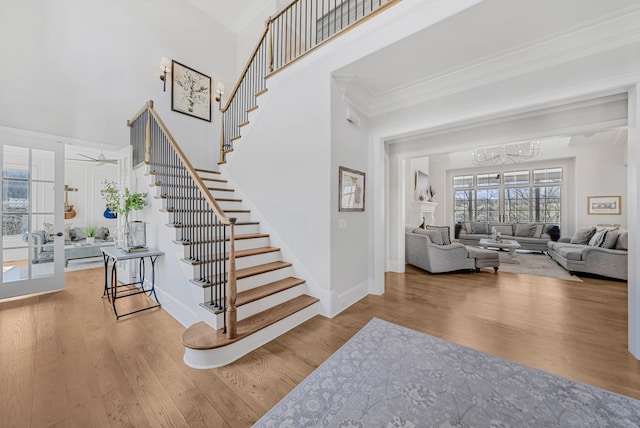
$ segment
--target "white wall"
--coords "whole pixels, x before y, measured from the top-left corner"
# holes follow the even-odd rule
[[[120,147],[129,143],[129,131],[125,123],[150,99],[155,100],[157,109],[170,130],[185,147],[187,154],[199,164],[213,166],[217,157],[220,115],[213,106],[213,124],[171,111],[170,88],[163,93],[159,65],[161,56],[172,58],[212,77],[214,86],[218,79],[228,82],[236,77],[235,63],[236,45],[234,34],[187,2],[175,2],[168,0],[115,0],[107,2],[89,2],[78,0],[64,0],[58,1],[34,0],[26,2],[4,2],[0,16],[0,54],[5,64],[0,70],[0,81],[4,82],[0,106],[0,125],[52,134],[60,138],[102,143]]]
[[[65,220],[65,225],[82,228],[88,225],[109,227],[111,233],[115,232],[117,225],[116,219],[106,219],[103,214],[106,207],[101,191],[104,187],[104,180],[118,181],[118,165],[106,164],[99,166],[94,163],[65,160],[65,183],[78,191],[68,193],[69,204],[74,206],[75,218]],[[67,150],[67,156],[76,152]],[[107,157],[111,156],[106,152]]]
[[[365,216],[337,217],[337,165],[346,162],[369,172],[365,165],[370,165],[370,152],[359,142],[363,131],[348,128],[343,124],[334,128],[332,109],[338,109],[335,117],[344,116],[344,106],[332,103],[342,98],[332,89],[331,73],[347,64],[398,40],[457,10],[470,6],[474,1],[464,0],[435,5],[421,1],[405,0],[359,26],[271,77],[267,81],[269,92],[260,98],[258,111],[249,118],[251,125],[243,130],[243,137],[234,144],[234,151],[223,170],[228,173],[237,190],[243,193],[253,206],[252,212],[268,223],[273,233],[279,236],[297,258],[296,269],[302,269],[313,294],[322,299],[325,315],[333,316],[344,308],[334,306],[338,296],[354,289],[352,296],[356,296],[366,281],[370,283],[373,277],[373,244],[369,246],[367,258],[362,253],[352,254],[341,248],[352,237],[364,238],[365,230],[371,235],[379,225],[372,224],[371,210],[382,201],[382,194],[368,189]],[[332,141],[333,135],[337,137],[349,136],[355,138],[353,149],[335,146],[350,142]],[[347,219],[347,230],[337,231],[335,222],[341,218]],[[349,243],[347,249],[362,249],[363,243]],[[346,276],[337,285],[331,281],[342,275]],[[368,177],[367,185],[375,186]]]
[[[331,81],[331,183],[330,187],[331,201],[331,222],[330,226],[331,244],[331,287],[334,299],[332,306],[336,312],[343,310],[369,293],[369,282],[372,276],[371,265],[370,217],[372,209],[369,201],[372,195],[368,178],[368,118],[359,112],[357,123],[353,123],[347,120],[347,109],[353,111],[354,107],[348,106],[343,100],[343,94],[335,80]],[[338,212],[339,202],[338,195],[340,166],[365,172],[365,212]]]

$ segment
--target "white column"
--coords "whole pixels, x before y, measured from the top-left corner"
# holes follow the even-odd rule
[[[628,260],[629,271],[628,280],[628,336],[629,350],[636,358],[640,360],[640,287],[638,275],[638,266],[640,262],[640,240],[638,234],[640,230],[640,216],[634,215],[640,208],[640,188],[638,184],[640,177],[640,151],[639,147],[640,141],[640,83],[636,83],[629,92],[628,99],[628,192],[626,208],[628,215],[629,245]]]

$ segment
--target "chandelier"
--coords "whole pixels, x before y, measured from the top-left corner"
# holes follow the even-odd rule
[[[480,148],[476,149],[472,152],[472,158],[475,165],[489,166],[493,165],[506,164],[507,162],[516,163],[529,160],[539,155],[540,151],[540,141],[532,141],[528,143],[514,143],[491,147]]]

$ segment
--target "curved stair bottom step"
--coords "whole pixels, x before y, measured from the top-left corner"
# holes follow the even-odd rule
[[[225,346],[217,348],[201,350],[185,347],[185,353],[183,359],[184,363],[189,367],[196,369],[209,369],[222,367],[235,361],[245,355],[282,335],[317,315],[319,312],[318,307],[319,303],[317,302],[305,308],[244,338]]]

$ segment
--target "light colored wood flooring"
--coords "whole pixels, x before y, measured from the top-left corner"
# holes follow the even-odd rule
[[[225,368],[199,371],[184,366],[181,339],[184,328],[162,310],[155,309],[116,321],[107,300],[101,299],[103,275],[101,268],[66,273],[67,286],[63,291],[0,303],[0,424],[4,427],[188,427],[244,427],[252,424],[314,370],[374,316],[504,358],[640,399],[640,364],[627,350],[627,283],[585,278],[584,283],[488,271],[473,273],[431,275],[408,266],[406,274],[387,274],[387,292],[382,296],[368,296],[333,319],[318,316]]]

